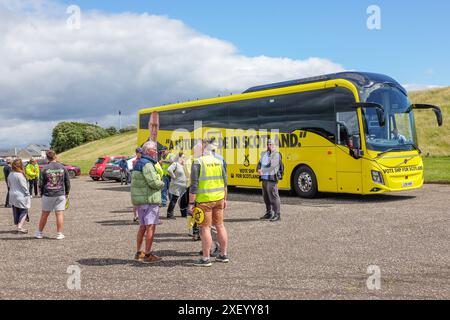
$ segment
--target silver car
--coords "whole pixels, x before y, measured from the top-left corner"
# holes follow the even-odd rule
[[[121,168],[120,168],[119,164],[121,160],[122,159],[118,160],[108,164],[105,168],[103,176],[106,180],[114,180],[118,182],[121,182],[122,176]],[[130,168],[132,162],[135,158],[130,157],[125,159],[127,162],[128,167],[131,171],[132,168]]]
[[[122,181],[121,180],[122,175],[121,173],[121,169],[119,165],[120,160],[112,163],[107,164],[104,171],[103,177],[107,180],[115,180],[118,182]]]

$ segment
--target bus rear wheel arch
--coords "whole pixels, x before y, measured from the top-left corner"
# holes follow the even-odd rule
[[[294,171],[292,178],[292,188],[296,195],[301,196],[299,197],[311,199],[317,195],[318,191],[318,187],[317,180],[316,176],[314,172],[309,166],[305,165],[299,165]]]

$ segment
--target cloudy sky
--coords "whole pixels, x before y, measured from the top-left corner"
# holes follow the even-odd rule
[[[284,40],[285,51],[281,50],[276,41],[271,42],[271,34],[265,37],[265,30],[258,31],[258,22],[262,26],[272,25],[271,31],[280,34],[276,21],[284,21],[282,15],[273,14],[275,21],[253,21],[252,8],[244,5],[242,9],[250,17],[247,21],[244,14],[229,20],[229,33],[223,20],[214,19],[214,7],[202,7],[208,19],[190,20],[199,13],[194,6],[206,5],[204,1],[195,2],[188,8],[180,1],[155,1],[153,7],[141,1],[92,1],[0,0],[0,149],[36,142],[48,144],[52,127],[61,120],[85,121],[105,126],[118,125],[118,110],[123,110],[123,123],[135,124],[137,110],[143,107],[197,98],[203,98],[242,91],[254,85],[353,69],[381,72],[388,68],[375,69],[380,61],[369,63],[365,66],[358,60],[339,59],[344,53],[335,54],[337,50],[320,50],[312,44],[310,51],[304,44],[294,53]],[[424,74],[410,79],[400,68],[389,73],[412,89],[450,84],[449,79],[438,76],[439,68],[424,65],[410,74]],[[352,46],[339,46],[339,50],[353,51],[353,45],[360,54],[365,43],[353,43]],[[74,11],[66,12],[72,2],[81,8],[79,26]],[[360,23],[367,33],[366,14],[364,7]],[[248,25],[252,21],[251,31],[239,32],[240,26]],[[265,8],[258,15],[270,14],[270,8]],[[404,54],[411,49],[405,47]],[[126,2],[130,7],[123,7]]]

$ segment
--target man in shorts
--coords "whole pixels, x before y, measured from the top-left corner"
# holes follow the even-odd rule
[[[220,253],[215,259],[216,262],[228,263],[229,259],[227,253],[228,235],[223,222],[223,213],[226,208],[227,186],[227,174],[223,167],[223,162],[212,154],[212,141],[204,140],[202,146],[202,156],[194,160],[191,175],[191,181],[189,211],[193,212],[194,205],[204,211],[204,220],[200,225],[200,232],[202,244],[202,253],[203,257],[194,263],[195,266],[207,267],[211,266],[210,255],[212,244],[211,227],[213,224],[216,228],[218,241],[220,245]]]
[[[56,152],[50,150],[45,154],[49,162],[42,171],[39,182],[42,198],[42,214],[39,223],[38,230],[34,236],[38,239],[43,239],[43,231],[46,225],[50,213],[54,211],[56,215],[57,231],[56,239],[61,240],[65,238],[64,234],[62,232],[64,224],[64,213],[66,206],[66,202],[71,188],[69,174],[66,168],[61,163],[57,162]]]
[[[132,203],[136,210],[139,219],[140,227],[137,234],[137,251],[135,256],[135,260],[147,263],[152,263],[161,261],[162,259],[151,252],[156,226],[159,222],[161,198],[161,191],[165,185],[161,175],[160,175],[155,167],[157,164],[157,143],[153,141],[149,141],[142,146],[142,157],[138,160],[133,169],[131,185],[131,197]],[[144,236],[146,240],[145,252],[141,252]]]

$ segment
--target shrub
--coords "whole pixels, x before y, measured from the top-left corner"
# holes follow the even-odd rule
[[[134,125],[130,125],[126,127],[119,130],[120,133],[135,132],[137,132],[137,127]]]
[[[118,134],[118,130],[113,126],[109,127],[105,129],[111,137],[112,136]]]
[[[61,122],[53,129],[52,136],[51,147],[55,152],[60,153],[78,146],[83,144],[89,142],[105,138],[110,135],[107,130],[95,125],[85,123],[69,122]]]

